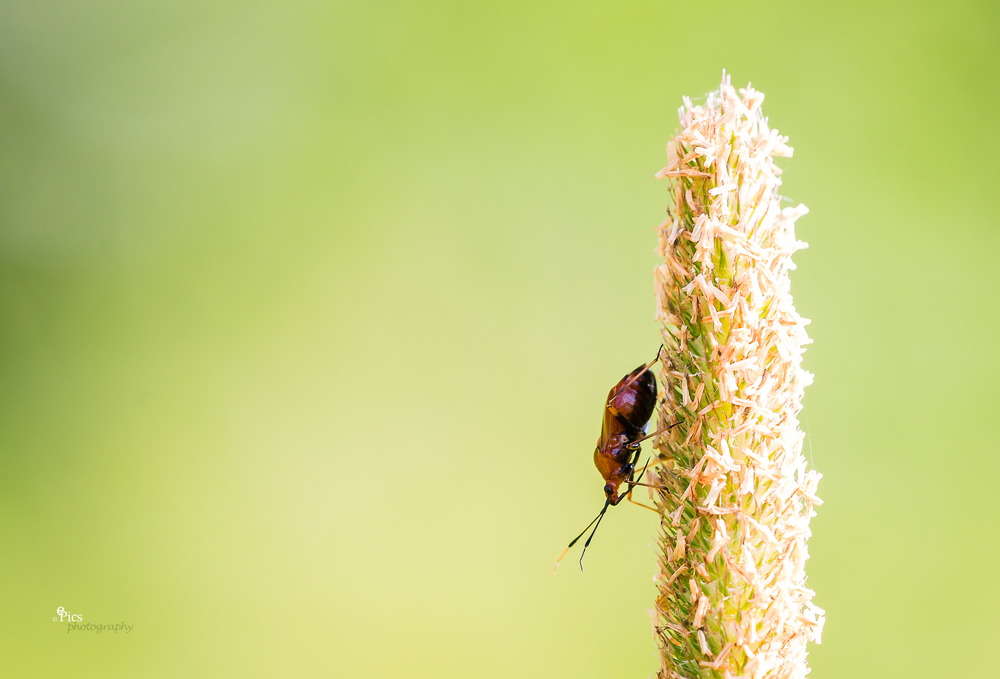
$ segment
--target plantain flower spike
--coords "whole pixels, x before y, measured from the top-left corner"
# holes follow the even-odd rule
[[[673,199],[666,221],[658,228],[661,263],[655,270],[658,320],[662,322],[661,378],[667,394],[659,409],[660,428],[678,420],[681,424],[656,439],[656,454],[661,464],[650,470],[646,481],[661,488],[650,492],[661,516],[661,553],[655,578],[658,591],[651,617],[661,657],[660,679],[704,677],[762,679],[803,678],[807,673],[807,641],[820,642],[825,612],[813,604],[814,592],[806,587],[807,542],[820,474],[807,468],[798,420],[804,389],[813,379],[800,365],[805,346],[811,342],[793,305],[789,277],[794,252],[807,246],[794,236],[794,222],[808,211],[804,206],[780,208],[780,171],[773,158],[792,156],[792,149],[760,112],[764,95],[749,86],[736,92],[724,71],[721,87],[698,106],[685,97],[679,113],[682,130],[667,143],[668,164],[655,177],[669,179]]]

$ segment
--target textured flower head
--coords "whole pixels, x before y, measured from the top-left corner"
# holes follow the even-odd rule
[[[806,545],[820,474],[807,468],[798,421],[803,391],[813,378],[800,367],[804,348],[810,341],[790,295],[791,255],[806,244],[795,239],[794,222],[808,211],[804,206],[780,208],[780,171],[773,158],[792,156],[792,149],[761,113],[764,95],[748,86],[737,93],[724,73],[722,86],[698,106],[686,98],[679,112],[682,130],[667,143],[668,164],[656,176],[671,181],[673,198],[668,218],[659,228],[659,253],[664,261],[655,271],[657,310],[665,348],[661,364],[666,393],[660,412],[661,426],[678,420],[681,424],[659,438],[655,447],[661,464],[648,480],[663,487],[654,497],[661,515],[661,556],[656,580],[659,590],[652,618],[662,657],[660,677],[801,677],[807,674],[806,642],[819,642],[824,618],[805,582]]]

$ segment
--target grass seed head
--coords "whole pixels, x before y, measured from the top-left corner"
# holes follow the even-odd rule
[[[770,127],[760,108],[765,96],[748,85],[737,92],[724,72],[721,86],[697,106],[687,97],[679,111],[681,130],[667,143],[667,164],[656,176],[670,181],[672,200],[667,219],[658,228],[658,253],[664,261],[654,271],[657,307],[665,350],[659,367],[666,394],[659,413],[660,427],[680,419],[681,424],[656,440],[656,453],[663,465],[657,468],[657,507],[662,516],[654,630],[661,652],[660,677],[797,678],[807,675],[806,643],[820,641],[825,613],[813,604],[804,569],[819,473],[807,468],[798,417],[804,390],[813,378],[800,367],[804,348],[810,341],[790,295],[791,256],[806,245],[795,238],[794,222],[808,211],[803,205],[781,208],[780,171],[773,159],[793,155],[786,138]]]

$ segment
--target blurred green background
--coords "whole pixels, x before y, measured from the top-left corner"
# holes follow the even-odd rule
[[[0,666],[7,677],[149,677],[644,677],[657,667],[648,617],[653,591],[655,516],[628,505],[609,513],[580,573],[572,556],[554,578],[552,560],[602,504],[601,481],[591,461],[604,395],[624,372],[653,357],[658,345],[653,310],[654,227],[663,219],[668,187],[654,180],[682,98],[716,88],[723,68],[766,92],[765,112],[795,148],[782,193],[811,207],[797,231],[812,247],[798,255],[792,288],[814,340],[805,365],[818,376],[807,397],[808,454],[824,476],[808,582],[829,614],[823,644],[812,648],[813,678],[988,676],[998,624],[998,450],[990,423],[1000,405],[996,276],[1000,19],[995,3],[366,2],[9,2],[0,3],[0,576]],[[94,623],[133,623],[130,634],[72,633],[50,620],[59,605]]]

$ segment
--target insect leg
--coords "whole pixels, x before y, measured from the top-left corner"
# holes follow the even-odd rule
[[[659,360],[664,348],[662,343],[654,360],[648,363],[622,383],[616,391],[612,394],[605,407],[618,422],[632,435],[637,435],[643,432],[643,427],[636,426],[622,415],[615,406],[614,402],[622,392],[633,384],[637,379],[643,375]]]
[[[633,499],[632,496],[632,492],[633,488],[630,488],[626,496],[629,502],[633,504],[644,508],[654,512],[659,515],[659,511],[651,506]]]
[[[659,514],[658,510],[646,504],[640,502],[632,498],[632,492],[636,484],[633,480],[635,477],[635,465],[638,459],[640,452],[640,448],[636,447],[632,458],[628,464],[624,465],[623,471],[627,471],[627,478],[625,483],[629,485],[628,491],[624,496],[629,502]],[[648,460],[639,476],[641,478],[649,464]]]
[[[639,486],[657,489],[671,490],[669,487],[665,486],[651,484],[635,481],[626,482],[631,486]]]
[[[679,425],[682,422],[678,421],[651,434],[649,434],[630,442],[628,446],[633,446],[645,440],[652,438],[673,428]]]
[[[652,460],[648,460],[644,466],[642,471],[638,476],[638,478],[642,478],[643,475],[648,467],[649,463]],[[634,473],[634,465],[631,473],[629,479],[629,483],[633,483]],[[636,461],[638,457],[638,451],[636,451]]]
[[[640,486],[657,489],[671,490],[667,486],[655,485],[632,480],[635,477],[630,475],[630,477],[626,482],[630,487],[627,495],[629,500],[635,504],[642,504],[631,500],[631,493],[635,486]],[[648,460],[642,471],[637,477],[641,479],[643,475],[648,467],[650,460]]]
[[[655,358],[651,361],[641,370],[624,383],[612,396],[606,405],[617,417],[617,412],[613,407],[613,402],[624,389],[629,386],[640,376],[650,369],[650,367],[658,361],[665,346],[661,345]]]

